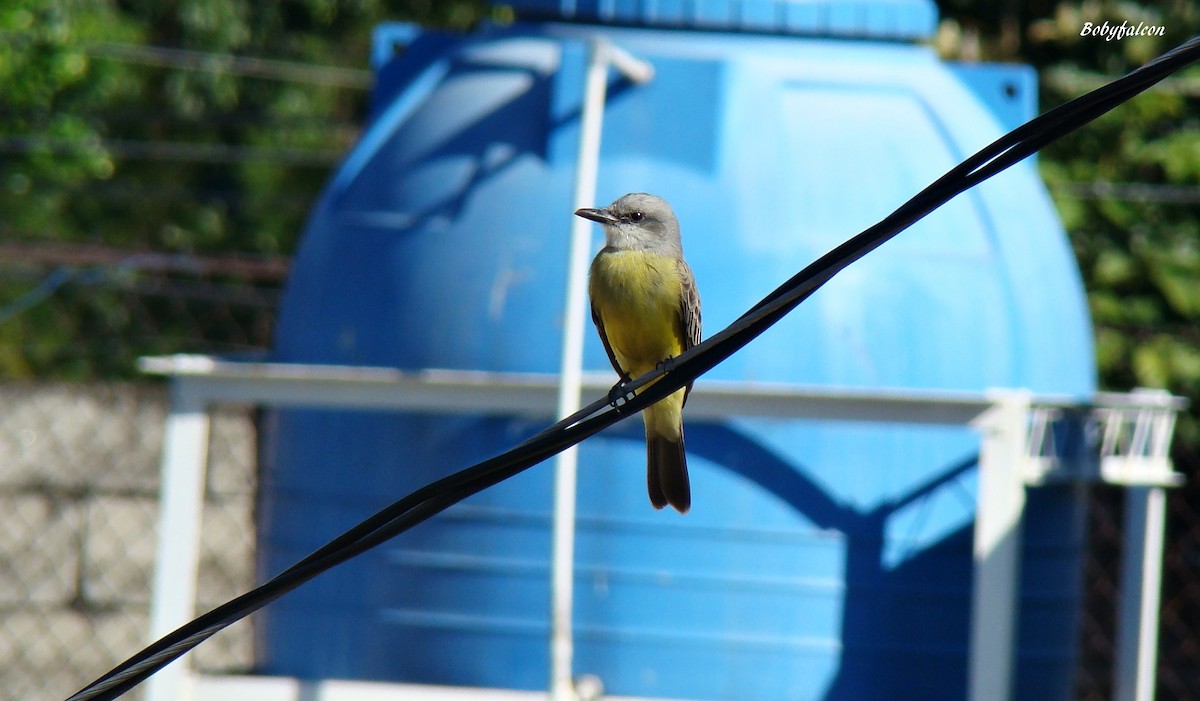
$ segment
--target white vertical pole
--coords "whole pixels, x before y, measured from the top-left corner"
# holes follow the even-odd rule
[[[161,470],[159,526],[150,618],[150,641],[156,640],[189,621],[194,615],[199,554],[199,536],[210,422],[206,404],[196,391],[191,380],[177,377],[171,383],[169,412],[165,428]],[[147,679],[146,701],[181,701],[190,697],[186,660],[177,660]]]
[[[558,454],[555,464],[555,480],[551,586],[550,690],[552,701],[569,701],[575,698],[573,679],[573,644],[572,623],[577,461],[577,449],[573,446]],[[594,205],[608,74],[610,62],[635,82],[646,82],[653,74],[649,66],[615,49],[600,38],[591,43],[587,66],[580,122],[580,138],[576,169],[573,210]],[[592,224],[578,217],[571,217],[572,223],[563,329],[557,408],[559,419],[579,410],[580,402],[587,273],[590,253]]]
[[[1155,696],[1158,632],[1165,522],[1165,489],[1157,486],[1134,486],[1127,489],[1124,530],[1125,540],[1119,598],[1114,689],[1114,701],[1153,701]]]
[[[1018,608],[1021,525],[1025,496],[1021,467],[1025,457],[1027,428],[1030,404],[1028,394],[1006,393],[997,396],[995,405],[983,417],[980,424],[983,434],[979,462],[979,478],[973,554],[974,570],[969,654],[968,701],[1011,701],[1017,612]]]
[[[577,449],[573,446],[558,454],[555,464],[554,520],[553,525],[550,686],[552,701],[569,701],[574,698],[573,679],[573,635],[572,630],[574,551],[577,469]],[[586,280],[591,237],[591,223],[573,216],[572,223],[563,329],[557,408],[559,418],[573,414],[580,406]],[[594,205],[608,66],[599,42],[592,44],[587,65],[580,125],[580,138],[572,210]]]

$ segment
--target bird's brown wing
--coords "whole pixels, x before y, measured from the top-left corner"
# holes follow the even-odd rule
[[[591,307],[591,316],[610,362],[623,383],[632,380],[625,370],[620,366],[608,339],[605,329],[603,321],[594,304]]]
[[[686,262],[680,257],[678,264],[682,287],[681,304],[679,311],[677,331],[684,351],[698,345],[701,341],[701,302],[692,271]],[[692,382],[686,386],[685,401],[692,388]]]

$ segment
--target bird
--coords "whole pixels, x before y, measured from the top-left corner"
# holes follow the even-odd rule
[[[678,221],[670,205],[663,198],[643,192],[623,195],[606,208],[578,208],[576,215],[604,225],[605,245],[594,258],[589,269],[588,288],[592,318],[609,359],[620,378],[619,386],[654,369],[664,362],[701,342],[701,303],[693,272],[684,258]],[[684,445],[682,410],[691,389],[691,383],[643,410],[647,449],[647,487],[651,503],[657,510],[669,505],[683,514],[691,508],[691,492]]]

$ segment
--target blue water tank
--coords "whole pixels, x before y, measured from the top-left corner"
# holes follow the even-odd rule
[[[927,0],[793,2],[782,0],[512,1],[521,21],[460,36],[379,29],[371,119],[310,216],[282,307],[273,359],[280,362],[557,373],[579,118],[588,39],[598,34],[655,65],[655,79],[642,86],[613,79],[604,124],[598,203],[634,190],[661,194],[674,205],[702,297],[707,333],[720,329],[801,267],[884,215],[965,157],[1032,114],[1033,76],[1023,67],[951,66],[912,40],[931,33],[937,14]],[[599,675],[609,694],[692,699],[958,701],[965,693],[978,435],[968,429],[733,418],[686,425],[695,507],[685,516],[649,508],[640,422],[630,420],[581,444],[575,614],[575,671]],[[1001,386],[1086,396],[1096,389],[1090,326],[1078,270],[1034,165],[1025,163],[960,196],[841,274],[781,323],[709,374],[714,379],[860,388],[982,389]],[[544,464],[489,490],[283,598],[265,611],[259,629],[261,672],[278,674],[536,689],[546,688],[552,471]],[[260,567],[264,576],[277,572],[374,510],[431,480],[506,449],[545,426],[550,417],[288,410],[267,421],[261,490]],[[1023,549],[1016,699],[1068,699],[1075,654],[1083,505],[1072,488],[1042,488],[1031,493]],[[609,370],[602,346],[588,330],[585,370]]]

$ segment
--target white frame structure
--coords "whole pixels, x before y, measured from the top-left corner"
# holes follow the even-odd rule
[[[1011,700],[1018,597],[1019,541],[1026,487],[1053,481],[1101,481],[1128,486],[1125,557],[1118,616],[1117,701],[1153,701],[1164,522],[1164,489],[1179,482],[1167,455],[1176,413],[1186,402],[1161,391],[1098,395],[1085,404],[1067,397],[1039,396],[1020,390],[973,392],[844,389],[700,380],[689,398],[688,417],[712,421],[736,416],[881,423],[970,426],[981,432],[970,644],[969,701]],[[179,355],[142,359],[142,371],[171,378],[171,403],[164,440],[160,523],[151,618],[151,639],[157,639],[193,618],[210,408],[220,405],[365,409],[552,417],[559,408],[559,377],[550,375],[429,370],[414,373],[385,368],[233,362],[205,356]],[[234,699],[242,683],[271,699],[343,701],[374,698],[381,686],[337,682],[304,684],[283,679],[200,677],[189,670],[184,657],[149,679],[147,701]],[[1100,437],[1094,450],[1072,461],[1057,457],[1050,426],[1063,419],[1081,421]],[[476,689],[465,692],[402,684],[408,699],[500,699],[544,699],[547,695]],[[580,390],[598,395],[609,391],[614,375],[581,373]],[[554,578],[553,587],[572,587],[572,578]],[[570,570],[570,563],[556,563],[553,571]],[[573,699],[586,696],[571,685]],[[570,601],[569,591],[555,596]],[[555,559],[568,556],[556,548]]]

